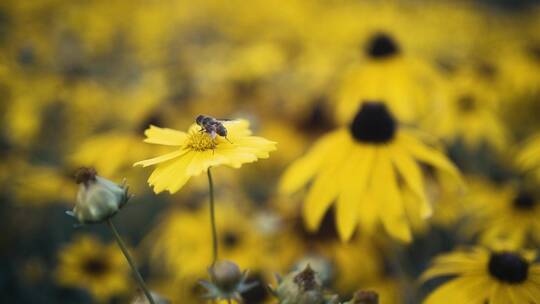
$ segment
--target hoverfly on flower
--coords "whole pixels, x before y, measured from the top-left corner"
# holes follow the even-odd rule
[[[225,120],[226,119],[217,119],[213,117],[205,115],[198,115],[196,119],[196,123],[201,127],[201,132],[205,132],[209,134],[214,141],[217,135],[221,136],[230,142],[227,137],[227,129],[221,121],[230,121],[229,119]]]

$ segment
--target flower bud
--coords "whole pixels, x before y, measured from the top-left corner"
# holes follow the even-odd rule
[[[118,185],[102,177],[98,176],[96,171],[92,168],[80,168],[76,175],[76,182],[80,185],[77,195],[76,204],[73,210],[65,212],[69,215],[77,218],[80,223],[84,224],[101,222],[111,217],[121,208],[126,204],[129,198],[128,189],[124,184]]]
[[[240,270],[239,266],[234,263],[224,260],[226,261],[218,261],[211,270],[213,277],[214,282],[221,290],[226,291],[231,291],[242,281],[243,275]]]
[[[321,281],[317,273],[308,265],[307,265],[303,271],[297,271],[290,273],[282,279],[278,286],[273,292],[281,304],[321,304],[326,303],[326,298],[323,290]]]
[[[241,273],[239,266],[232,262],[228,261],[217,261],[214,266],[209,269],[209,273],[211,278],[211,282],[202,280],[198,282],[205,288],[207,292],[205,296],[206,299],[217,300],[224,300],[242,302],[241,294],[256,286],[257,282],[252,282],[250,283],[246,282],[247,278],[247,271]]]

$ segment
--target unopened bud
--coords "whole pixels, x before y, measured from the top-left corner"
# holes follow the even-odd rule
[[[241,303],[242,301],[241,294],[249,290],[258,284],[255,281],[250,283],[246,282],[247,278],[247,271],[241,272],[239,266],[232,262],[228,261],[217,261],[209,270],[211,281],[202,280],[198,282],[207,290],[204,298],[212,300],[221,300],[234,301]]]
[[[243,278],[243,275],[238,265],[232,262],[224,260],[225,261],[218,261],[213,267],[210,271],[213,276],[214,283],[219,286],[221,290],[226,291],[233,291]]]
[[[111,217],[121,208],[126,204],[129,198],[127,187],[124,185],[118,185],[105,178],[98,176],[96,172],[93,168],[80,168],[76,175],[76,182],[80,185],[77,195],[76,204],[73,210],[65,213],[77,218],[79,222],[84,224],[101,222]]]

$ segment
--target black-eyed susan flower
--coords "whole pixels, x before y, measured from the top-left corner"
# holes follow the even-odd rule
[[[450,143],[456,140],[462,140],[468,148],[477,148],[482,144],[486,143],[495,148],[500,150],[504,149],[509,139],[509,135],[503,122],[498,113],[498,100],[499,96],[494,92],[492,87],[481,84],[477,77],[472,71],[465,69],[464,71],[456,72],[448,82],[445,88],[448,98],[447,102],[443,104],[426,120],[424,126],[434,134],[439,136]]]
[[[317,229],[325,213],[335,200],[336,204],[336,221],[339,234],[342,240],[349,240],[358,225],[368,232],[372,232],[380,221],[390,235],[403,241],[411,241],[411,233],[402,195],[403,189],[408,188],[416,195],[417,200],[407,200],[408,203],[418,204],[417,211],[426,218],[431,215],[431,207],[425,195],[423,176],[419,162],[425,163],[450,174],[459,179],[459,172],[444,155],[423,143],[413,131],[401,128],[385,104],[378,102],[364,102],[348,127],[344,127],[330,133],[319,140],[308,154],[295,162],[287,169],[280,183],[281,191],[288,193],[295,192],[311,180],[313,180],[303,206],[303,215],[308,229],[313,230]]]
[[[269,152],[276,149],[276,143],[260,137],[253,136],[247,120],[236,120],[232,121],[224,121],[223,125],[227,130],[227,138],[219,136],[214,138],[195,123],[190,127],[187,133],[170,129],[151,126],[145,132],[147,143],[176,147],[173,151],[164,155],[135,163],[144,167],[158,165],[148,179],[149,184],[153,186],[156,193],[166,190],[172,193],[177,192],[192,176],[196,176],[212,167],[223,165],[238,168],[243,164],[256,161],[260,158],[268,158]]]
[[[117,249],[115,244],[105,245],[93,236],[87,235],[78,237],[74,242],[64,247],[59,253],[59,265],[55,273],[58,284],[62,286],[86,289],[97,300],[102,302],[108,300],[113,296],[127,292],[129,289],[129,268],[122,255]]]
[[[468,250],[461,250],[440,256],[435,259],[432,267],[421,276],[424,281],[443,276],[456,276],[449,281],[440,286],[428,296],[424,302],[426,304],[455,303],[482,304],[486,303],[495,304],[499,303],[512,304],[537,303],[540,298],[540,265],[533,263],[536,254],[529,252],[508,251],[503,249],[493,250],[478,247]]]
[[[337,119],[342,122],[349,121],[360,104],[366,101],[383,99],[394,113],[407,122],[415,122],[420,118],[424,118],[428,112],[437,108],[444,99],[440,86],[443,81],[428,62],[412,56],[402,46],[394,33],[382,30],[370,33],[363,46],[363,60],[356,66],[346,73],[337,92]]]
[[[491,184],[486,184],[480,187],[476,186],[471,188],[469,213],[470,221],[467,227],[468,231],[473,234],[479,234],[482,242],[489,245],[501,241],[520,247],[528,241],[532,240],[536,242],[540,242],[540,196],[528,186],[518,185],[507,185],[503,186]]]

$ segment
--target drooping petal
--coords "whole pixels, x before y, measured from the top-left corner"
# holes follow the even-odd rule
[[[341,189],[336,204],[336,216],[337,230],[342,241],[348,241],[351,237],[358,223],[358,203],[361,198],[359,195],[365,187],[367,176],[364,172],[358,171],[363,169],[366,159],[364,158],[366,150],[372,150],[357,144],[351,151],[347,161],[348,165],[339,174]]]
[[[463,183],[460,176],[459,172],[455,166],[441,153],[435,149],[429,147],[425,145],[414,137],[409,135],[404,130],[398,134],[399,145],[406,148],[411,155],[419,161],[424,162],[447,173],[457,180],[459,183]]]
[[[186,133],[172,129],[166,128],[162,128],[152,125],[147,129],[145,130],[145,134],[147,138],[144,141],[148,143],[164,145],[175,146],[181,146],[185,141],[187,137]]]
[[[370,188],[378,206],[378,212],[384,226],[389,234],[404,242],[410,242],[412,238],[410,228],[406,217],[400,192],[397,183],[396,176],[389,157],[388,152],[386,147],[378,148],[375,166],[373,173],[373,180]]]
[[[349,151],[349,147],[343,147],[342,149],[338,149],[331,155],[327,155],[328,159],[323,168],[316,177],[315,180],[308,193],[303,206],[303,215],[307,228],[313,231],[317,229],[326,211],[334,200],[338,195],[340,188],[340,180],[336,177],[340,171],[344,169],[347,165],[345,161]]]
[[[373,231],[377,221],[376,212],[376,207],[372,199],[371,200],[366,190],[371,171],[373,168],[373,161],[376,149],[369,146],[362,146],[354,155],[355,160],[349,164],[350,172],[343,174],[341,195],[338,199],[338,203],[350,205],[348,207],[356,206],[349,212],[355,212],[355,215],[346,215],[350,219],[354,219],[354,223],[359,222],[364,230]],[[343,240],[347,240],[353,232],[355,227],[348,223],[340,223],[343,217],[337,214],[338,231]],[[347,211],[347,209],[342,209],[342,211]],[[339,225],[342,225],[341,229]]]
[[[343,136],[343,132],[334,132],[319,140],[307,154],[301,158],[297,160],[290,166],[286,170],[279,183],[280,192],[285,193],[292,193],[298,190],[312,178],[320,167],[322,163],[328,155],[331,149],[341,144]]]
[[[412,157],[408,153],[408,152],[398,145],[395,144],[390,146],[390,156],[394,165],[409,187],[417,196],[420,201],[421,207],[421,213],[424,218],[432,215],[432,209],[427,199],[424,186],[422,173],[418,165]]]

